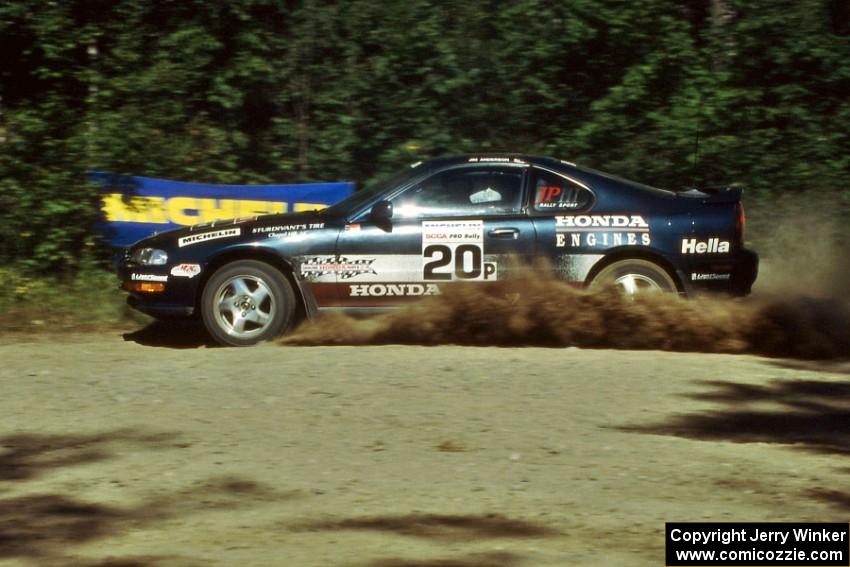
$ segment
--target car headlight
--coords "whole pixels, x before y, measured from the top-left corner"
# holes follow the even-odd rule
[[[164,265],[167,263],[168,257],[166,252],[162,250],[151,248],[141,248],[134,251],[131,256],[131,261],[141,265]]]

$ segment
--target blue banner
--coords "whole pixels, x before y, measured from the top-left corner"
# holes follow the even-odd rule
[[[351,195],[355,189],[352,182],[342,182],[278,185],[226,185],[193,183],[91,171],[88,176],[92,182],[101,186],[101,207],[104,223],[104,235],[113,246],[126,246],[153,233],[178,227],[219,220],[268,214],[304,211],[324,208]]]

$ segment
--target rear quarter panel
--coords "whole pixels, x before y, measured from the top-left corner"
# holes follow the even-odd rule
[[[684,274],[687,285],[695,291],[724,291],[729,283],[743,247],[738,231],[736,203],[705,203],[699,198],[679,197],[685,210],[681,213],[682,220],[687,219],[687,227],[678,234],[674,252],[676,260]]]
[[[677,268],[677,249],[682,236],[694,229],[689,208],[678,201],[674,193],[658,190],[647,190],[620,184],[613,180],[581,173],[567,172],[568,176],[576,179],[591,189],[595,197],[593,204],[584,211],[563,211],[552,215],[535,214],[534,220],[543,253],[549,252],[558,277],[569,281],[584,282],[605,265],[617,259],[629,257],[651,259],[671,270],[679,280],[684,274]]]

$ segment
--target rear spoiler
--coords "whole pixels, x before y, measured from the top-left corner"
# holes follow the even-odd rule
[[[719,186],[695,188],[688,188],[686,191],[678,192],[676,196],[701,199],[704,203],[713,204],[735,203],[740,201],[743,193],[743,188],[736,185],[730,186]]]

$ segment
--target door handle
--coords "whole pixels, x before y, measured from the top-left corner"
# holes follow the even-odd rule
[[[512,239],[518,239],[520,233],[520,229],[509,227],[502,227],[498,228],[495,228],[488,231],[488,236],[495,238]]]

